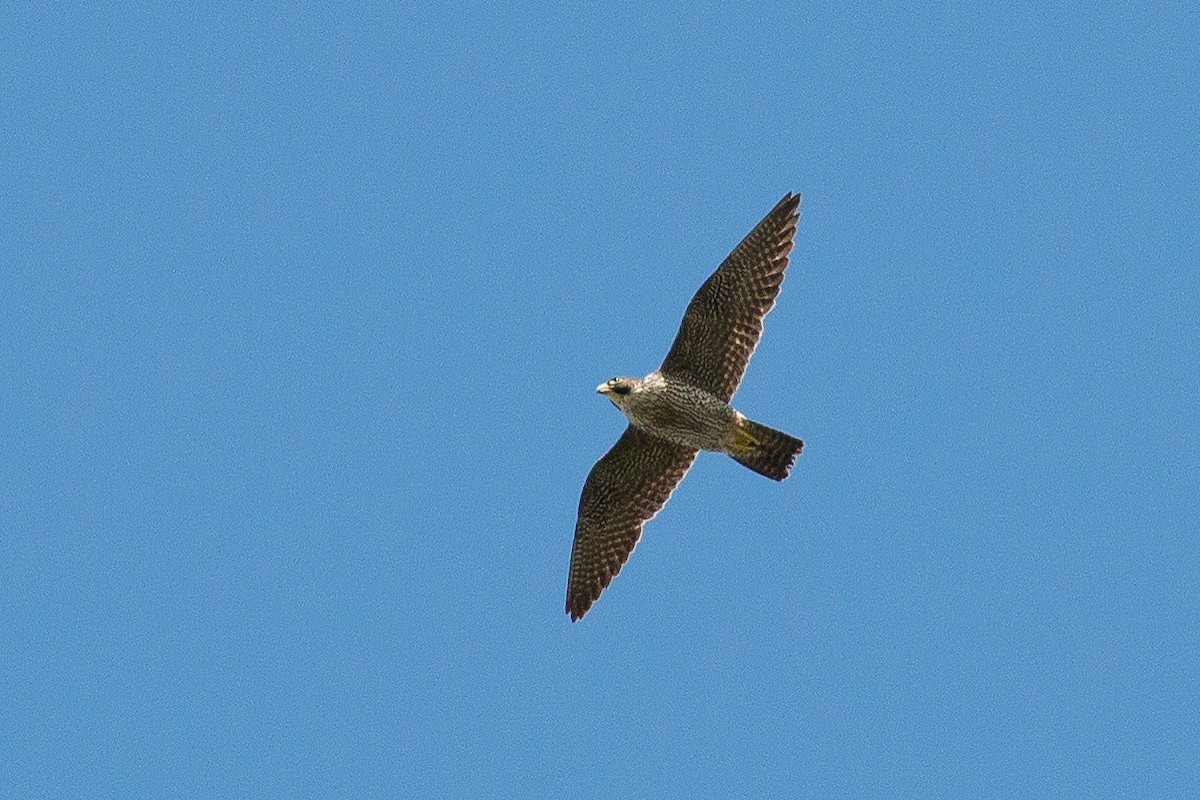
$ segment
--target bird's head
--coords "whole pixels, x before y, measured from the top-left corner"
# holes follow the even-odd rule
[[[595,391],[604,395],[619,408],[623,407],[624,402],[634,390],[639,382],[635,378],[615,377],[599,385]]]

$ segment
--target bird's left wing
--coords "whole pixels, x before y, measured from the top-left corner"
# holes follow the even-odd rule
[[[787,193],[730,254],[694,295],[685,313],[675,340],[660,369],[662,373],[702,388],[728,402],[735,392],[762,333],[763,318],[773,306],[780,289],[796,229],[800,196]]]
[[[689,469],[697,454],[695,449],[677,445],[644,432],[630,425],[614,446],[594,465],[586,480],[580,500],[567,589],[566,610],[574,622],[582,617],[619,571],[633,550],[641,534],[644,523],[656,515]]]

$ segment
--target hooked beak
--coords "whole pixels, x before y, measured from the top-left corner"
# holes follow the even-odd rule
[[[611,392],[611,388],[607,382],[601,384],[596,388],[596,392],[600,394],[608,394]]]

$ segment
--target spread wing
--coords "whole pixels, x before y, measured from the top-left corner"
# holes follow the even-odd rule
[[[689,303],[676,338],[660,369],[663,373],[704,389],[728,402],[736,391],[749,360],[761,336],[763,316],[772,308],[779,293],[796,229],[800,196],[788,193],[744,239],[705,282]]]
[[[634,548],[641,534],[644,523],[657,514],[693,463],[697,451],[650,435],[631,425],[608,452],[594,465],[585,483],[580,500],[567,589],[566,611],[574,621],[580,619],[620,570]]]

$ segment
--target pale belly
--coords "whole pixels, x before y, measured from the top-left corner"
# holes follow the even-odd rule
[[[705,450],[723,452],[727,447],[729,437],[738,413],[729,406],[711,395],[698,396],[694,393],[681,397],[674,396],[673,392],[665,392],[649,402],[627,412],[632,424],[651,433],[681,445]]]

